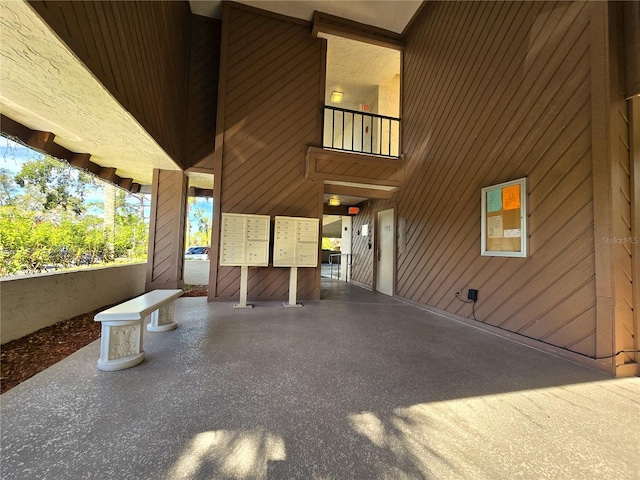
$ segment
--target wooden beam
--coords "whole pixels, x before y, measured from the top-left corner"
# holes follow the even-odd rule
[[[56,158],[69,160],[67,159],[72,156],[72,152],[56,143],[52,143],[48,149],[47,148],[47,153]]]
[[[50,152],[54,143],[55,134],[50,132],[40,131],[31,131],[31,134],[26,142],[27,146],[39,151]]]
[[[312,36],[317,38],[319,33],[324,33],[338,36],[375,45],[403,51],[405,47],[405,42],[402,35],[391,31],[353,21],[321,12],[315,11],[313,17]]]
[[[9,137],[14,138],[23,144],[39,152],[47,154],[54,144],[53,142],[56,135],[51,132],[33,130],[23,125],[4,115],[0,115],[0,126],[2,133]]]
[[[79,153],[73,152],[62,146],[54,142],[55,138],[55,134],[43,131],[33,130],[23,125],[4,115],[0,115],[0,129],[2,134],[23,144],[39,152],[64,161],[77,168],[82,169],[133,193],[139,192],[141,187],[139,183],[133,183],[133,179],[121,179],[116,173],[116,168],[112,167],[103,167],[95,163],[90,161],[91,155],[88,153]]]
[[[74,153],[68,160],[69,163],[77,168],[86,169],[91,162],[89,162],[91,155],[86,153]]]
[[[0,114],[0,128],[3,134],[8,137],[18,139],[21,143],[25,143],[29,137],[31,133],[31,129],[23,125],[4,115]]]
[[[131,178],[120,178],[118,185],[122,188],[128,190],[130,190],[131,186],[133,183],[133,179]]]
[[[116,183],[116,169],[112,167],[103,167],[98,175],[101,179],[105,180],[112,183]]]
[[[374,185],[388,187],[401,187],[404,182],[404,163],[402,159],[385,158],[371,155],[322,149],[317,147],[309,147],[307,153],[305,161],[305,180],[326,180],[369,185]]]
[[[337,195],[355,196],[359,197],[378,199],[391,199],[394,192],[395,191],[360,187],[348,186],[340,185],[324,184],[324,194]]]
[[[190,189],[189,196],[196,197],[213,197],[213,189],[204,189],[195,187],[191,187]]]
[[[323,207],[323,213],[324,215],[328,215],[345,216],[348,214],[348,206],[330,206],[325,204]]]

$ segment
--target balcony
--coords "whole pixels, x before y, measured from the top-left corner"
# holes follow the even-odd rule
[[[404,183],[404,163],[400,158],[399,137],[400,119],[392,117],[351,110],[330,106],[324,106],[324,133],[323,148],[310,146],[306,154],[305,175],[306,180],[322,180],[325,184],[325,191],[328,184],[348,186],[349,192],[342,193],[369,198],[383,198],[371,193],[384,193],[385,197]]]
[[[398,158],[400,154],[399,142],[400,132],[400,119],[387,116],[329,106],[324,106],[324,134],[323,147],[336,150],[374,155],[392,158]]]

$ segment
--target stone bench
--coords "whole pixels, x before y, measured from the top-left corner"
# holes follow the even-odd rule
[[[150,322],[147,326],[147,330],[151,332],[161,332],[171,330],[177,327],[174,317],[174,300],[184,293],[181,289],[175,290],[155,290],[110,308],[95,315],[94,320],[101,322],[101,346],[100,357],[97,364],[99,370],[112,371],[130,368],[142,362],[144,358],[143,341],[143,330],[146,317],[150,315]]]

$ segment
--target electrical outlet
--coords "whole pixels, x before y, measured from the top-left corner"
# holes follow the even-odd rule
[[[474,303],[477,302],[478,296],[478,290],[474,289],[469,289],[468,292],[468,299],[474,302]]]

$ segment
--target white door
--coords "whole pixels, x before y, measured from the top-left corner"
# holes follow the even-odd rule
[[[351,232],[352,218],[349,216],[342,216],[342,222],[341,253],[344,255],[341,257],[340,274],[340,278],[349,281],[351,275],[350,260],[350,256],[345,254],[351,254]]]
[[[378,212],[376,233],[377,237],[377,250],[375,253],[377,263],[376,282],[376,290],[387,295],[393,296],[393,280],[394,258],[394,209],[388,209]]]

